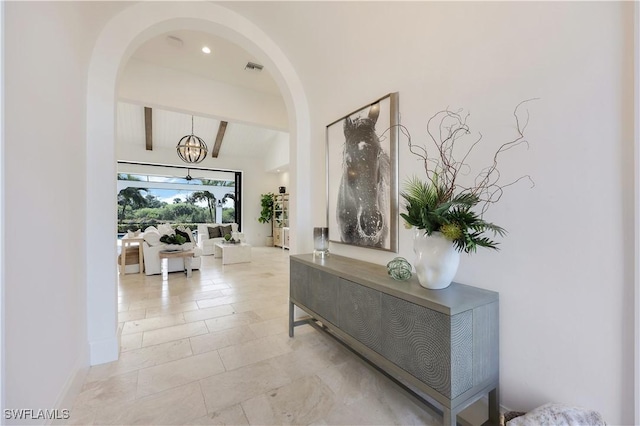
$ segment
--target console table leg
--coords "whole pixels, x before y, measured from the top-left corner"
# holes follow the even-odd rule
[[[289,337],[293,337],[294,335],[294,304],[291,302],[289,302]]]
[[[499,388],[497,387],[490,391],[488,395],[488,407],[489,421],[493,424],[500,424],[500,416],[499,393]]]
[[[443,425],[446,426],[456,426],[457,422],[456,417],[456,413],[451,413],[453,412],[449,409],[443,406]]]
[[[189,278],[193,277],[192,276],[192,258],[188,256],[184,258],[184,263],[186,275]]]

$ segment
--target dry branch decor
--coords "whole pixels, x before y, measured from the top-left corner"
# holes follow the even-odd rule
[[[478,246],[497,249],[498,243],[492,239],[496,236],[504,236],[506,232],[502,227],[484,220],[483,215],[491,205],[499,201],[503,194],[504,189],[522,180],[528,180],[533,188],[533,181],[528,174],[506,184],[500,182],[499,162],[505,152],[521,146],[528,148],[529,144],[525,137],[525,133],[529,120],[529,114],[525,104],[535,99],[529,99],[518,103],[513,112],[515,120],[515,133],[514,138],[500,145],[494,154],[492,163],[479,172],[470,186],[461,185],[459,178],[464,174],[468,175],[471,169],[467,161],[469,156],[482,140],[482,134],[475,138],[470,137],[471,131],[467,123],[468,113],[463,115],[462,110],[452,111],[447,108],[433,115],[427,122],[427,135],[433,146],[429,148],[414,144],[407,128],[399,124],[400,132],[407,138],[410,152],[422,160],[426,179],[415,177],[408,179],[401,195],[405,202],[406,213],[400,214],[408,228],[414,227],[429,235],[439,232],[452,243],[457,251],[466,253],[475,252]],[[453,152],[463,154],[456,159]],[[487,237],[487,231],[493,235]],[[462,150],[457,146],[465,146]]]

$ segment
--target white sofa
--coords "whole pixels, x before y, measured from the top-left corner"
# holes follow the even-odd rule
[[[143,250],[145,273],[147,275],[162,274],[161,261],[159,255],[160,252],[167,249],[167,244],[160,242],[161,236],[175,233],[175,230],[169,225],[161,225],[157,228],[152,226],[145,229],[143,236],[144,240],[143,245]],[[183,244],[183,248],[190,249],[194,249],[194,257],[192,260],[192,270],[200,269],[202,250],[197,247],[193,239],[191,231],[182,227],[176,228],[186,233],[189,237],[189,241]],[[168,266],[168,272],[184,271],[184,258],[167,258]]]
[[[197,228],[198,234],[198,246],[202,251],[203,255],[215,255],[215,244],[224,241],[224,230],[229,230],[225,227],[231,226],[231,235],[233,239],[244,242],[245,238],[243,233],[238,232],[238,225],[235,223],[228,224],[228,223],[223,224],[219,223],[210,223],[206,224],[199,224]],[[215,231],[217,228],[221,228],[220,232]],[[213,235],[220,235],[218,236],[211,236]]]

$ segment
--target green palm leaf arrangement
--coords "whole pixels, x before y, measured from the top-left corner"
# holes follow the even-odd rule
[[[406,202],[405,208],[407,212],[399,214],[410,227],[415,227],[424,231],[426,235],[431,235],[435,232],[440,232],[447,238],[451,240],[458,251],[468,253],[476,251],[477,247],[484,247],[498,250],[498,243],[485,235],[486,232],[490,232],[494,235],[504,236],[506,232],[503,228],[485,221],[475,212],[470,210],[480,202],[479,198],[471,193],[463,192],[450,197],[446,196],[446,187],[430,181],[423,181],[414,176],[405,184],[405,191],[400,194]]]
[[[494,153],[492,165],[482,170],[475,179],[473,187],[465,187],[458,184],[457,179],[462,170],[471,168],[464,162],[483,137],[481,135],[470,146],[462,151],[461,161],[454,160],[454,153],[459,152],[458,145],[471,133],[466,123],[468,115],[464,116],[457,112],[448,110],[440,111],[430,118],[427,124],[427,133],[436,149],[428,152],[426,147],[412,144],[410,132],[400,124],[399,129],[408,139],[410,152],[422,160],[426,176],[424,180],[414,176],[408,179],[401,195],[405,202],[406,213],[400,213],[408,228],[415,227],[429,236],[438,231],[451,241],[458,251],[468,253],[476,252],[478,246],[497,250],[499,243],[493,240],[496,236],[504,237],[507,230],[483,219],[483,215],[489,206],[497,202],[502,195],[504,188],[512,185],[525,178],[534,184],[528,174],[506,184],[500,184],[500,174],[497,167],[502,154],[520,145],[528,146],[528,142],[524,139],[524,132],[528,123],[528,111],[524,117],[518,110],[528,100],[518,103],[514,111],[516,134],[514,139],[504,143]]]

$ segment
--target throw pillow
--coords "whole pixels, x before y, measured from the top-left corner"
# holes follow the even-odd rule
[[[159,233],[155,231],[147,231],[144,233],[144,237],[145,243],[146,241],[149,246],[157,246],[162,244],[164,244],[160,242],[160,237],[161,237]]]
[[[132,230],[127,231],[127,236],[130,238],[140,237],[141,231],[139,228],[137,231],[130,231]]]
[[[171,235],[175,233],[171,225],[167,224],[160,224],[158,227],[158,232],[162,235]]]
[[[153,226],[151,226],[147,227],[144,231],[144,233],[149,232],[158,232],[158,229],[157,228]]]
[[[214,227],[208,227],[209,238],[212,239],[221,237],[220,231],[220,227],[218,226]]]
[[[221,237],[223,237],[228,234],[232,235],[232,227],[231,225],[227,225],[225,226],[220,226],[221,230],[220,229],[221,235]]]

